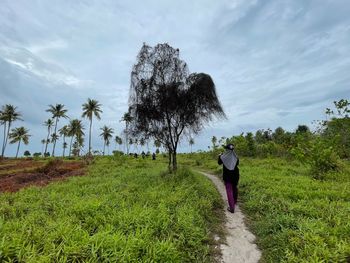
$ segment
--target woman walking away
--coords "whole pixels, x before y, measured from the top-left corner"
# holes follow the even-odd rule
[[[229,212],[234,213],[235,206],[237,202],[238,193],[238,189],[237,187],[239,179],[239,169],[238,167],[239,163],[239,159],[235,153],[233,144],[229,144],[225,147],[226,151],[224,153],[219,155],[218,162],[219,165],[223,164],[223,179],[225,184],[227,195],[229,207],[227,209]]]

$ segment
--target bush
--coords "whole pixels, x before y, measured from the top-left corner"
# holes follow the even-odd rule
[[[300,143],[290,151],[296,158],[302,162],[310,165],[311,171],[312,176],[316,179],[322,179],[327,172],[336,171],[340,170],[341,166],[340,158],[334,150],[332,146],[327,145],[327,143],[319,138],[314,139],[314,140],[302,143]]]

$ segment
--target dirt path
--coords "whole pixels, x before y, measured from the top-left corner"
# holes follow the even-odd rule
[[[220,248],[221,248],[222,256],[221,262],[228,263],[258,262],[261,256],[261,252],[254,243],[255,237],[247,228],[244,223],[244,216],[241,211],[238,205],[236,206],[234,214],[230,213],[226,210],[227,206],[225,204],[226,226],[226,230],[227,234],[226,239],[226,244],[222,244]],[[210,179],[214,184],[220,193],[222,197],[227,205],[227,201],[226,192],[224,185],[219,178],[213,175],[207,173],[201,172],[204,175]]]

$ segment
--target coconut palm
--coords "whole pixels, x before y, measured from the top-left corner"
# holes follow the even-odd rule
[[[56,142],[59,138],[59,137],[56,133],[52,133],[51,136],[51,142]],[[54,156],[53,154],[52,156]]]
[[[9,104],[4,105],[6,106],[2,106],[2,108],[0,112],[0,119],[1,123],[4,127],[4,135],[2,149],[1,157],[4,157],[4,155],[8,140],[11,126],[12,123],[17,120],[22,120],[21,117],[21,113],[17,112],[17,107],[14,106]]]
[[[71,138],[70,146],[69,151],[69,156],[71,155],[71,151],[73,140],[74,138],[78,139],[83,137],[84,135],[84,131],[83,133],[84,128],[81,120],[75,119],[71,120],[68,126],[69,130],[68,134]]]
[[[52,118],[55,122],[54,134],[57,134],[57,128],[58,122],[60,118],[67,118],[68,116],[66,115],[67,111],[68,110],[64,109],[64,105],[62,104],[56,104],[55,106],[53,105],[49,105],[49,109],[46,110],[46,111],[51,113],[52,114]],[[52,156],[54,156],[55,151],[55,147],[57,139],[56,139],[52,141],[53,143]],[[53,136],[56,138],[57,138],[57,136]]]
[[[62,137],[63,135],[63,152],[62,157],[66,156],[65,155],[65,149],[67,148],[67,142],[66,144],[65,139],[68,135],[69,137],[69,129],[68,125],[64,125],[59,131],[59,133]],[[64,147],[65,145],[66,147]]]
[[[125,141],[127,152],[128,155],[129,153],[130,146],[128,137],[129,133],[129,126],[133,119],[131,116],[132,115],[128,112],[125,112],[121,120],[125,122],[126,127],[124,131],[125,135]]]
[[[76,137],[76,138],[73,144],[73,151],[72,149],[73,155],[78,156],[80,155],[80,151],[81,149],[84,145],[84,139],[82,135],[78,134]]]
[[[191,150],[191,154],[192,152],[192,147],[194,144],[195,143],[193,138],[190,138],[189,141],[190,146]]]
[[[49,137],[50,137],[51,129],[54,124],[53,120],[52,119],[48,119],[48,120],[44,122],[44,126],[48,127],[47,128],[48,134],[47,133],[46,143],[45,147],[44,156],[46,156],[48,144],[50,142]]]
[[[82,117],[84,118],[88,118],[90,122],[89,133],[89,148],[88,152],[90,156],[91,153],[91,138],[92,120],[94,115],[99,121],[101,119],[100,114],[101,113],[102,113],[101,107],[102,105],[96,100],[88,98],[88,101],[82,105],[83,112]]]
[[[114,133],[113,129],[105,125],[101,128],[99,129],[103,131],[102,132],[100,135],[104,141],[103,154],[104,156],[105,154],[105,146],[108,145],[109,145],[110,141],[111,137],[112,139],[112,134]]]
[[[43,155],[44,147],[46,143],[46,141],[47,140],[43,139],[41,141],[42,146],[41,155]]]
[[[63,153],[62,157],[65,157],[65,150],[66,150],[68,146],[67,142],[63,142]]]
[[[146,143],[145,139],[142,137],[139,142],[140,146],[141,146],[141,150],[143,150],[143,147]]]
[[[115,138],[116,145],[117,144],[119,145],[119,149],[120,151],[120,146],[121,146],[123,142],[121,137],[117,136]]]
[[[16,128],[12,129],[10,134],[9,135],[10,140],[10,144],[18,143],[16,155],[16,159],[18,157],[18,153],[20,148],[20,145],[22,141],[26,146],[29,142],[29,137],[32,136],[28,134],[29,132],[29,130],[23,127],[18,127],[20,128]]]

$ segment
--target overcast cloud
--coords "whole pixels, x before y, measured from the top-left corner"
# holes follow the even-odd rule
[[[121,1],[109,0],[53,1],[1,0],[0,9],[0,105],[15,104],[23,114],[24,122],[16,122],[14,126],[23,125],[29,128],[32,135],[30,145],[22,148],[22,153],[26,148],[33,152],[41,151],[40,140],[46,137],[46,128],[41,124],[50,116],[45,111],[49,104],[62,103],[67,107],[69,116],[73,118],[81,118],[81,105],[89,97],[99,100],[103,105],[102,121],[94,122],[93,148],[102,149],[102,140],[97,136],[103,124],[112,125],[119,135],[124,125],[119,121],[127,108],[131,68],[143,42],[153,45],[166,42],[180,50],[180,55],[188,64],[191,72],[205,72],[213,77],[218,93],[228,117],[227,121],[213,122],[197,137],[194,149],[206,149],[211,136],[229,136],[262,128],[275,128],[279,125],[291,131],[299,124],[310,124],[313,120],[323,118],[323,111],[336,99],[349,98],[350,68],[350,3],[346,0],[279,0],[183,1]],[[189,151],[188,145],[185,141],[181,146],[181,151]],[[16,146],[10,145],[7,152],[13,154]],[[63,125],[66,121],[60,121],[59,126]]]

